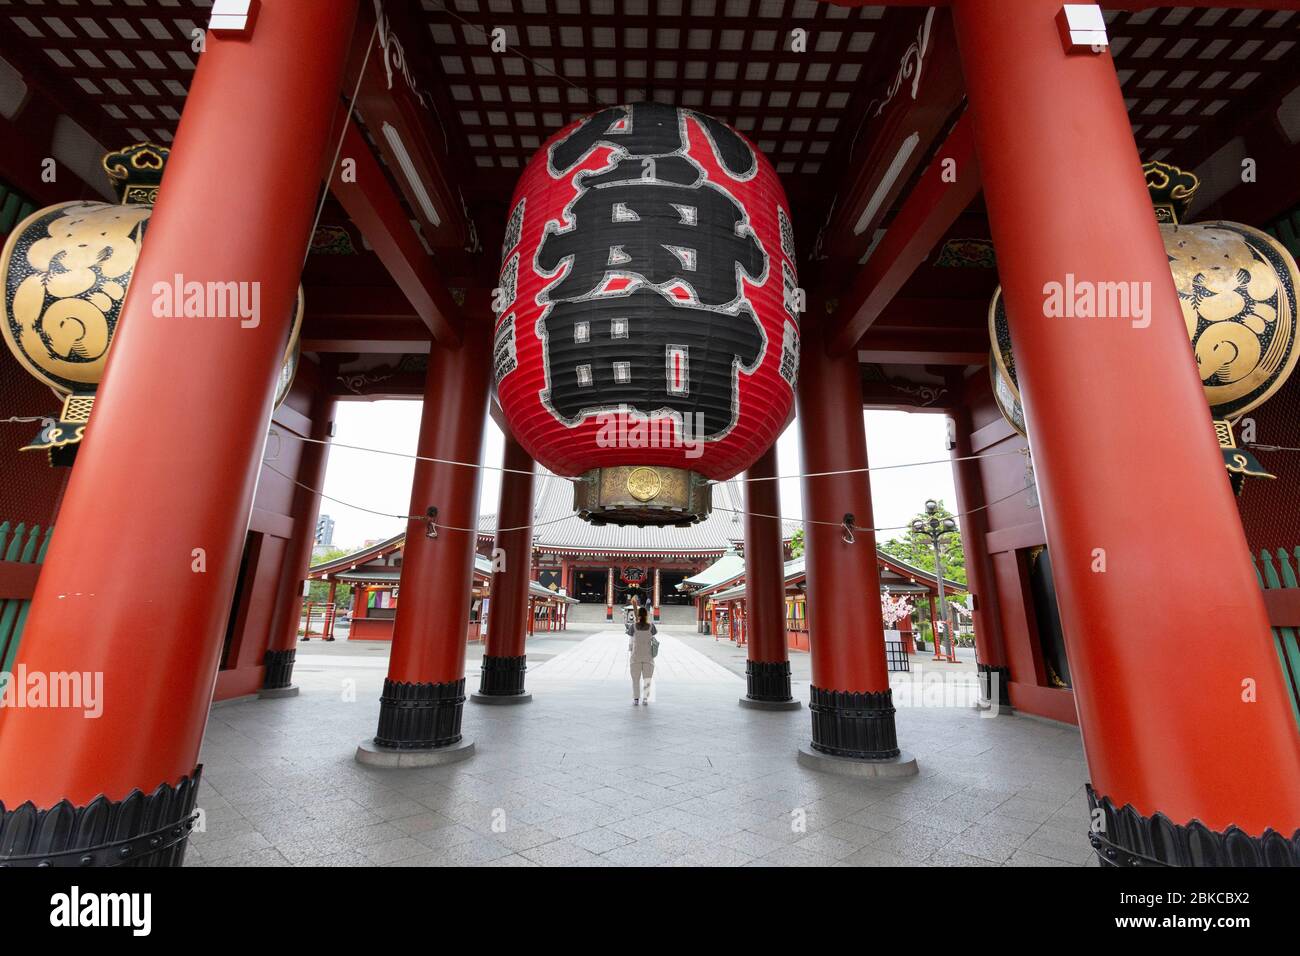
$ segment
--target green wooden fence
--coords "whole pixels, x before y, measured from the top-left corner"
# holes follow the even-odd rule
[[[1275,551],[1261,550],[1257,558],[1253,558],[1257,577],[1262,588],[1268,590],[1300,588],[1297,570],[1300,566],[1300,546],[1289,552],[1283,548]],[[1293,626],[1273,626],[1272,631],[1283,674],[1290,688],[1294,715],[1300,724],[1300,620],[1287,622]]]
[[[7,234],[20,222],[37,209],[36,205],[26,196],[4,180],[0,178],[0,234]]]
[[[1271,234],[1281,242],[1295,258],[1300,258],[1300,205],[1298,205],[1265,227],[1265,231]]]
[[[21,522],[14,526],[6,521],[0,524],[0,560],[25,564],[41,564],[44,559],[52,528],[43,529],[38,525],[27,526]],[[7,672],[11,670],[31,602],[28,597],[12,597],[0,596],[0,671]]]

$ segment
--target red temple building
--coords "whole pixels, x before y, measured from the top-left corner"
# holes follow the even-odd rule
[[[399,599],[404,535],[398,535],[342,557],[312,567],[307,578],[329,582],[329,594],[323,611],[326,616],[321,636],[333,641],[336,610],[346,610],[350,624],[348,638],[352,640],[391,640]],[[558,630],[566,628],[568,608],[575,600],[532,580],[529,584],[529,629]],[[480,555],[475,559],[471,592],[473,597],[467,634],[468,641],[481,640],[485,635],[486,609],[493,572],[491,559]],[[335,599],[337,584],[350,585],[351,597],[346,608],[340,608]]]
[[[622,621],[622,611],[634,598],[651,609],[654,620],[695,624],[705,634],[720,631],[744,644],[743,627],[733,632],[728,622],[743,620],[745,607],[744,492],[735,481],[716,487],[711,517],[687,529],[644,529],[592,525],[573,515],[569,485],[544,470],[539,473],[533,513],[535,526],[531,554],[529,594],[534,606],[529,618],[564,625],[572,613],[585,620]],[[332,587],[325,606],[335,608],[334,587],[340,583],[353,586],[348,607],[351,640],[390,640],[398,607],[405,535],[398,535],[311,567],[308,579],[325,581]],[[468,639],[480,638],[485,598],[489,598],[497,515],[480,515]],[[930,620],[934,620],[935,576],[879,551],[878,555],[880,587],[896,594],[919,595],[930,603]],[[806,573],[800,557],[785,564],[786,618],[790,648],[807,651]],[[788,555],[798,522],[784,521],[782,550]],[[963,590],[963,585],[948,581],[948,595]],[[570,611],[572,604],[587,607]]]
[[[1095,818],[1076,820],[1105,865],[1300,865],[1300,384],[1296,364],[1300,183],[1300,16],[1293,0],[1116,0],[1101,7],[1048,0],[898,0],[874,5],[816,0],[458,0],[266,0],[253,4],[67,2],[0,6],[0,316],[7,346],[0,362],[0,643],[5,671],[104,673],[109,696],[98,721],[55,708],[0,709],[0,857],[7,865],[180,865],[194,815],[200,745],[213,698],[290,693],[304,589],[337,403],[400,398],[424,402],[405,536],[311,574],[399,593],[390,621],[354,610],[353,626],[384,628],[392,646],[376,731],[356,753],[369,766],[435,765],[473,756],[462,722],[468,699],[527,700],[525,640],[539,618],[602,604],[607,619],[634,589],[663,612],[690,594],[678,588],[743,542],[744,577],[714,595],[743,613],[748,706],[791,707],[790,617],[810,652],[809,730],[796,759],[815,770],[904,779],[918,768],[895,724],[879,591],[915,576],[877,553],[863,408],[946,416],[980,671],[989,707],[1079,725]],[[805,550],[800,580],[791,582],[772,443],[786,426],[799,433]],[[600,441],[599,415],[700,429],[701,458]],[[508,436],[498,514],[477,513],[486,416]],[[106,814],[123,815],[112,836],[50,821]],[[465,680],[466,639],[485,643],[477,693]],[[487,633],[470,628],[486,594]],[[150,812],[123,816],[132,793]]]

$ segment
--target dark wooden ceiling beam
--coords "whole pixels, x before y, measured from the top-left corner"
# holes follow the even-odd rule
[[[1168,0],[1109,0],[1105,5],[1107,9],[1126,11],[1138,11],[1150,9],[1165,9],[1174,6],[1203,9],[1208,8],[1228,8],[1230,16],[1234,16],[1236,11],[1243,9],[1278,10],[1295,10],[1294,0],[1233,0],[1229,3],[1224,0],[1179,0],[1176,4]]]
[[[300,341],[303,351],[323,353],[394,354],[418,353],[427,355],[432,344],[427,327],[417,318],[369,318],[322,316],[314,315],[309,311],[304,320]]]
[[[894,298],[903,285],[979,192],[980,180],[969,116],[963,115],[924,171],[865,265],[857,273],[846,295],[842,296],[829,324],[828,347],[833,353],[841,353],[854,347]],[[947,181],[949,167],[956,172],[951,182]]]
[[[474,227],[466,216],[457,178],[453,171],[456,161],[442,114],[449,109],[435,83],[424,82],[427,37],[416,18],[409,18],[408,5],[390,4],[383,8],[390,18],[376,34],[374,7],[362,3],[352,58],[357,67],[349,71],[348,90],[358,81],[356,70],[364,63],[356,104],[374,143],[433,249],[464,249],[473,245]],[[397,43],[405,53],[404,59],[395,59]],[[402,67],[410,69],[410,81]],[[363,56],[369,43],[369,57]]]
[[[341,156],[355,162],[355,177],[351,182],[336,171],[330,179],[331,191],[381,260],[432,336],[444,344],[453,345],[459,343],[462,319],[445,281],[411,225],[406,211],[394,193],[380,165],[354,122],[346,121]]]
[[[859,351],[952,351],[966,353],[979,353],[986,357],[990,347],[987,328],[982,326],[954,329],[929,329],[917,328],[895,329],[871,329],[854,348]]]
[[[1230,6],[1231,10],[1248,9],[1275,10],[1295,10],[1294,0],[1231,0],[1230,5],[1223,0],[1178,0],[1176,6],[1203,9]],[[1172,0],[1107,0],[1105,6],[1108,10],[1137,11],[1148,9],[1165,9],[1175,5]],[[950,0],[887,0],[890,6],[930,6],[945,7],[950,5]],[[876,0],[817,0],[817,2],[847,7],[858,7],[876,2]]]
[[[859,350],[857,354],[860,362],[865,363],[929,366],[962,366],[979,365],[987,362],[989,353],[987,347],[980,349],[972,347],[964,350],[956,346],[928,343],[919,343],[915,349],[904,348],[901,344],[878,349],[873,347]]]
[[[869,247],[878,228],[941,139],[965,97],[951,18],[945,11],[937,11],[932,18],[917,18],[913,44],[904,53],[896,74],[891,73],[873,91],[873,99],[849,142],[845,172],[837,190],[829,217],[818,237],[815,256],[827,259],[827,274],[843,273],[857,264]]]
[[[1300,75],[1300,45],[1296,46],[1283,59],[1271,64],[1272,68],[1244,90],[1227,93],[1221,98],[1231,101],[1234,96],[1243,98],[1238,109],[1227,106],[1211,117],[1202,117],[1196,134],[1187,140],[1177,156],[1169,159],[1186,168],[1194,168],[1242,131],[1262,118],[1269,122],[1275,122],[1275,116],[1281,99],[1295,89]],[[1171,122],[1162,118],[1159,122]]]
[[[308,285],[305,289],[305,318],[309,320],[315,318],[326,320],[379,320],[396,319],[421,322],[415,310],[401,290],[391,286],[371,286],[367,285],[341,286]]]
[[[959,298],[919,297],[899,295],[888,304],[873,324],[871,329],[890,330],[907,329],[933,331],[964,330],[983,325],[987,310],[987,302],[981,299]]]

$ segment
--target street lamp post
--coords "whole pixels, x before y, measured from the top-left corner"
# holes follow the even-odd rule
[[[911,524],[912,533],[928,538],[934,547],[939,615],[939,621],[931,623],[942,629],[947,640],[947,661],[956,662],[951,629],[947,623],[944,583],[944,571],[941,548],[941,540],[946,535],[956,533],[957,527],[955,520],[950,517],[938,518],[938,503],[932,499],[925,503],[925,512],[928,518],[915,518]],[[935,642],[935,660],[942,660],[939,651],[939,638],[936,633]]]

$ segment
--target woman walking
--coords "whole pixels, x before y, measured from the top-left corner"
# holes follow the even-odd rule
[[[649,704],[650,687],[654,671],[654,659],[657,642],[655,635],[658,629],[648,618],[648,613],[646,607],[637,607],[635,621],[629,636],[630,669],[634,696],[633,704],[637,707],[644,699],[645,705]]]

